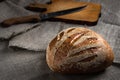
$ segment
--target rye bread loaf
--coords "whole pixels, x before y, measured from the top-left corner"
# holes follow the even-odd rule
[[[68,73],[88,73],[97,72],[103,70],[112,64],[114,57],[111,47],[109,45],[100,35],[93,31],[89,29],[78,27],[74,27],[63,30],[59,33],[58,34],[49,44],[47,48],[47,52],[46,57],[47,63],[50,69],[55,72]]]

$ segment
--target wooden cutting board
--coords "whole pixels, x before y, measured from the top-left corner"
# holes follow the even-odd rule
[[[38,10],[42,10],[40,11],[44,10],[43,11],[47,8],[47,9],[48,10],[43,13],[47,13],[63,10],[73,8],[82,6],[87,5],[87,7],[81,11],[80,11],[73,13],[65,15],[54,17],[56,18],[68,20],[84,21],[91,22],[96,22],[98,20],[101,10],[101,5],[96,3],[86,2],[80,2],[73,0],[51,0],[51,4],[47,4],[33,3],[29,5],[28,4],[28,8],[35,11]]]
[[[101,5],[99,4],[88,2],[80,2],[72,0],[52,0],[52,4],[49,4],[47,7],[47,11],[45,13],[55,12],[56,11],[68,9],[73,8],[80,6],[88,5],[87,6],[87,7],[81,11],[80,11],[73,13],[65,15],[55,17],[57,18],[70,20],[85,21],[92,22],[96,22],[98,20],[101,10]]]

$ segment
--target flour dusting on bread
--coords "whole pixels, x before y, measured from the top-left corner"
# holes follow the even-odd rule
[[[93,31],[92,30],[80,27],[71,27],[73,28],[69,28],[62,31],[52,40],[48,46],[47,51],[47,57],[46,57],[48,65],[53,71],[67,73],[81,73],[96,72],[104,69],[110,65],[111,65],[114,57],[113,54],[112,50],[109,45],[100,35]]]

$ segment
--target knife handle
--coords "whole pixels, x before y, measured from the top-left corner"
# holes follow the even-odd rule
[[[31,3],[25,7],[25,9],[37,12],[43,12],[47,10],[47,8],[48,4],[35,3]]]
[[[11,18],[3,21],[1,24],[3,27],[7,27],[15,24],[25,23],[30,22],[37,22],[41,20],[39,15],[28,15],[30,16],[25,16],[21,17]]]

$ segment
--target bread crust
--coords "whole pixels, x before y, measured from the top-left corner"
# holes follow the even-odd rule
[[[100,35],[93,31],[92,30],[80,27],[73,27],[64,30],[59,33],[58,34],[50,43],[47,48],[46,60],[48,65],[51,70],[55,72],[68,73],[86,73],[97,72],[103,70],[112,64],[114,57],[113,52],[110,46]]]

